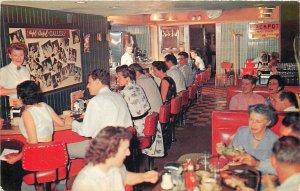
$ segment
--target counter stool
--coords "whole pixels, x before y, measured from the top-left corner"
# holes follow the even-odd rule
[[[166,103],[160,107],[159,118],[159,123],[160,121],[163,137],[164,146],[165,154],[169,148],[170,149],[171,144],[172,132],[169,124],[170,120],[170,110],[171,108],[170,103]]]
[[[158,120],[158,118],[159,114],[157,112],[153,112],[153,113],[147,116],[145,120],[144,129],[144,136],[138,136],[139,144],[140,142],[139,148],[142,150],[147,148],[150,147],[155,139]],[[151,170],[153,169],[154,162],[154,158],[150,156],[147,155],[148,159],[148,169]]]
[[[176,141],[175,134],[175,126],[178,121],[179,115],[181,111],[181,96],[178,96],[171,99],[171,101],[170,119],[170,123],[172,134],[172,142],[175,142]]]
[[[195,103],[196,99],[196,95],[195,88],[192,86],[191,85],[188,89],[188,95],[189,105],[190,107]]]
[[[28,171],[32,171],[32,172],[23,177],[23,181],[27,184],[31,184],[38,185],[42,183],[43,191],[51,191],[51,182],[57,182],[68,177],[67,165],[68,163],[68,156],[65,144],[60,142],[50,142],[48,143],[28,144],[24,146],[23,151],[22,165],[23,169]]]

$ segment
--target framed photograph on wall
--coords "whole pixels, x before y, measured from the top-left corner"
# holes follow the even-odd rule
[[[65,29],[43,28],[32,28],[8,27],[9,41],[10,43],[19,42],[25,43],[28,47],[28,56],[26,65],[31,73],[31,79],[37,81],[40,85],[42,92],[46,92],[62,88],[80,83],[82,83],[82,75],[81,52],[81,46],[80,31],[77,29]]]

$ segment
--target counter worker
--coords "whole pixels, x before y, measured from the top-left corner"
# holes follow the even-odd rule
[[[121,65],[128,65],[128,66],[132,64],[133,62],[133,45],[131,44],[127,44],[125,47],[125,53],[122,55],[121,60]]]
[[[17,42],[18,43],[13,43],[8,47],[7,52],[7,56],[11,59],[11,63],[1,68],[0,69],[0,96],[8,96],[11,98],[17,98],[16,90],[16,86],[22,82],[28,80],[30,80],[30,73],[28,69],[24,66],[23,65],[25,58],[28,54],[28,50],[27,46],[23,43]]]
[[[87,88],[89,91],[90,95],[94,96],[89,102],[84,117],[83,122],[79,122],[70,117],[65,117],[65,124],[72,124],[72,130],[82,136],[94,138],[100,130],[109,125],[127,127],[133,126],[130,113],[127,104],[120,94],[113,92],[109,89],[110,78],[110,74],[105,70],[100,69],[96,69],[88,75],[88,81]],[[89,143],[89,140],[85,140],[85,141],[69,144],[67,146],[70,157],[75,158],[83,158]]]

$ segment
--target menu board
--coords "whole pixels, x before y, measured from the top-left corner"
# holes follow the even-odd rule
[[[82,81],[81,49],[80,31],[76,29],[57,29],[35,28],[9,28],[9,37],[10,43],[19,42],[25,43],[28,48],[28,56],[25,64],[28,68],[31,74],[31,79],[39,83],[42,92],[46,92],[83,82]]]

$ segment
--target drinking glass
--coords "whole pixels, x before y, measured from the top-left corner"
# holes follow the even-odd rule
[[[208,169],[209,163],[209,159],[211,156],[211,154],[207,152],[203,152],[202,154],[201,152],[200,159],[198,161],[203,167],[206,172]]]

